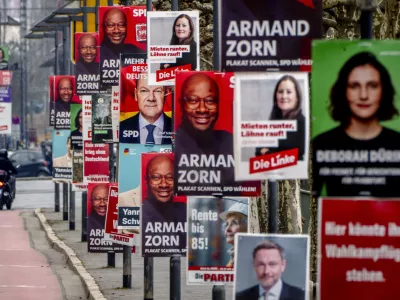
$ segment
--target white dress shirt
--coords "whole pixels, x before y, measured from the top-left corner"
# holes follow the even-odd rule
[[[164,124],[164,115],[162,112],[160,116],[152,125],[156,126],[154,129],[153,133],[155,144],[161,144],[162,140]],[[146,127],[147,125],[151,124],[145,119],[143,117],[140,112],[139,116],[139,120],[140,138],[140,144],[146,144],[147,134],[148,136],[148,131]]]
[[[268,295],[266,299],[265,295],[265,291],[261,285],[259,285],[259,300],[279,300],[281,293],[283,284],[281,279],[279,279],[279,281],[268,291]]]

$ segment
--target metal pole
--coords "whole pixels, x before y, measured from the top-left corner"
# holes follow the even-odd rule
[[[170,259],[170,300],[180,300],[181,298],[181,287],[180,268],[180,256],[173,255]]]
[[[153,300],[153,276],[154,272],[153,265],[153,257],[144,257],[144,300]]]
[[[152,1],[151,0],[147,0],[146,2],[147,10],[150,11],[152,10]]]
[[[124,245],[123,248],[123,288],[132,288],[132,277],[131,272],[132,268],[131,259],[131,247],[129,246]]]
[[[213,0],[213,5],[213,58],[213,64],[214,70],[216,70],[220,71],[219,49],[219,23],[218,25],[219,8],[218,1]],[[220,300],[225,299],[225,287],[222,285],[213,285],[212,292],[212,299],[215,300]],[[219,200],[221,199],[220,197]]]
[[[268,183],[268,233],[277,233],[278,231],[278,220],[277,216],[278,210],[278,185],[276,180],[269,180]]]
[[[75,230],[75,191],[72,190],[72,185],[73,184],[69,183],[69,192],[70,204],[69,215],[70,213],[69,220],[69,230]]]
[[[86,32],[88,31],[88,17],[86,12],[83,12],[83,31]],[[87,0],[84,0],[83,2],[83,6],[86,7],[87,5]]]
[[[58,183],[54,183],[55,191],[55,212],[60,212],[60,187]]]
[[[178,0],[172,0],[171,6],[171,10],[173,11],[177,11],[179,10],[178,7]]]
[[[27,57],[26,53],[27,49],[27,39],[23,38],[21,40],[21,59],[20,63],[21,67],[21,140],[23,140],[25,147],[28,145],[27,130],[27,70]],[[20,0],[20,13],[21,25],[20,29],[21,37],[27,34],[27,0]]]
[[[218,21],[219,11],[218,1],[213,0],[213,5],[213,54],[213,60],[214,70],[216,70],[220,71],[219,46],[220,40],[219,33],[219,25]]]
[[[360,30],[362,39],[372,39],[373,37],[372,27],[373,17],[372,19],[373,11],[373,5],[372,0],[363,0],[361,4],[360,28]]]
[[[68,220],[68,185],[67,183],[63,183],[63,220],[66,221]]]
[[[82,211],[81,220],[82,220],[81,225],[82,229],[81,236],[81,242],[86,242],[87,240],[87,191],[83,191],[85,192],[82,192],[82,197],[81,202],[82,206],[81,213]]]
[[[225,298],[225,289],[223,285],[214,285],[212,291],[212,300],[224,300]]]
[[[110,182],[115,182],[115,179],[113,175],[114,174],[113,169],[114,158],[113,143],[107,145],[109,145],[109,166],[110,178]],[[110,251],[108,252],[107,253],[107,265],[110,267],[115,267],[115,253],[114,251]],[[125,261],[123,261],[124,267],[125,265]]]
[[[55,75],[58,75],[59,73],[59,63],[58,59],[59,61],[58,54],[58,31],[56,27],[55,34],[55,40],[54,38],[55,42]]]
[[[63,58],[62,65],[63,68],[62,73],[64,75],[68,75],[67,70],[68,69],[67,62],[68,42],[67,44],[67,29],[64,25],[62,28],[63,52],[63,55],[62,60]]]

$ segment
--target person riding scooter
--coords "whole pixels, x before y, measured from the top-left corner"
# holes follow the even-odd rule
[[[9,184],[12,192],[15,196],[15,183],[16,181],[14,176],[11,176],[18,173],[16,169],[8,158],[8,151],[5,149],[1,149],[0,152],[0,170],[3,170],[7,172],[7,181]]]

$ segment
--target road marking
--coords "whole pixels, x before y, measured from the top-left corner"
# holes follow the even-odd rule
[[[19,226],[7,225],[0,225],[0,227],[7,228],[23,228],[23,226]]]
[[[31,265],[0,265],[0,267],[26,267],[30,268],[33,267],[31,268],[36,267],[49,267],[48,265],[44,266],[45,265],[35,265],[37,266]]]
[[[38,286],[22,285],[0,285],[0,288],[47,288],[47,286]]]

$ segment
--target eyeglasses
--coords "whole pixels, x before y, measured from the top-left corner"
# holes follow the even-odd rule
[[[204,103],[205,107],[211,110],[216,109],[218,104],[218,100],[214,98],[210,97],[202,98],[195,96],[188,96],[183,98],[187,105],[190,109],[195,109],[199,107],[201,100]]]
[[[86,52],[91,51],[96,51],[96,48],[98,47],[94,46],[85,46],[78,48],[81,49],[81,50]]]
[[[72,88],[62,87],[64,88],[59,88],[60,91],[67,92],[72,91]]]
[[[149,177],[151,182],[155,184],[157,184],[161,183],[162,178],[164,178],[166,182],[171,183],[175,182],[174,181],[174,176],[170,174],[166,175],[162,175],[156,174],[154,175],[150,175]]]
[[[119,24],[111,23],[105,23],[106,28],[110,30],[114,29],[116,27],[120,30],[126,29],[126,23],[117,23]]]
[[[96,198],[92,198],[93,202],[97,204],[101,202],[102,201],[107,204],[108,202],[108,197],[100,198],[102,197],[94,197]]]

